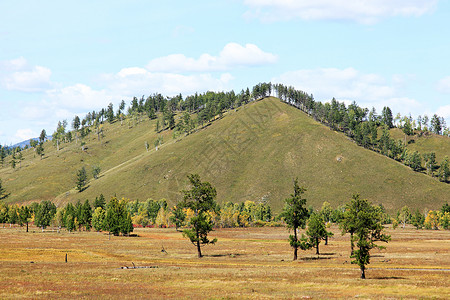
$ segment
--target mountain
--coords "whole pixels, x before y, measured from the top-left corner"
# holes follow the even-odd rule
[[[317,208],[326,200],[336,206],[348,201],[355,192],[375,203],[382,203],[388,211],[393,212],[405,205],[415,209],[438,209],[450,198],[450,186],[424,174],[415,172],[400,163],[357,145],[343,134],[331,130],[297,109],[274,98],[266,98],[227,112],[221,118],[189,135],[174,139],[172,130],[155,133],[155,121],[143,116],[140,122],[104,124],[104,137],[99,140],[96,134],[92,133],[85,139],[87,150],[81,151],[80,141],[63,144],[59,153],[49,141],[45,143],[46,154],[42,160],[30,149],[24,151],[25,158],[20,168],[3,167],[0,172],[5,187],[12,193],[7,201],[28,203],[32,201],[52,200],[59,204],[88,199],[92,200],[101,193],[108,197],[115,196],[141,200],[166,198],[171,205],[181,199],[181,190],[187,188],[187,173],[199,173],[203,181],[209,181],[217,188],[217,202],[267,201],[275,211],[280,211],[286,198],[292,193],[293,179],[297,177],[306,190],[307,203]],[[94,165],[100,166],[102,171],[99,178],[90,180],[88,188],[79,194],[75,189],[75,172],[84,165],[89,173]],[[442,144],[441,153],[449,153],[450,143],[448,137]],[[163,143],[157,151],[153,146],[158,137],[162,137]],[[421,140],[417,140],[413,146],[420,147]],[[151,146],[148,152],[145,147],[146,141]]]

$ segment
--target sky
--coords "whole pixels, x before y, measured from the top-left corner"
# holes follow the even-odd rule
[[[102,109],[112,102],[116,109],[123,99],[128,105],[134,95],[138,98],[156,93],[172,96],[180,93],[185,96],[198,92],[241,90],[261,82],[281,83],[313,94],[315,99],[324,102],[333,98],[348,103],[355,101],[362,107],[375,108],[379,114],[384,106],[389,106],[393,112],[414,117],[437,114],[445,119],[450,127],[450,0],[294,0],[142,1],[138,0],[118,1],[0,0],[0,144],[9,145],[38,136],[43,128],[49,135],[55,131],[58,121],[67,120],[70,125],[75,115],[82,117],[89,111]]]

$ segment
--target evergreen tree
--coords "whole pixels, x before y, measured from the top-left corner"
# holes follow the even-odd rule
[[[440,165],[439,170],[439,174],[438,176],[440,181],[443,182],[447,182],[449,177],[450,177],[450,169],[448,156],[445,156],[443,160]]]
[[[82,192],[85,188],[87,181],[87,175],[85,167],[84,166],[79,170],[77,171],[76,178],[76,187],[79,192]]]
[[[285,206],[281,215],[284,219],[286,223],[288,228],[292,229],[294,234],[289,236],[289,240],[290,244],[294,249],[294,256],[293,260],[297,260],[297,256],[298,248],[300,247],[304,249],[301,244],[297,236],[297,232],[298,228],[305,228],[306,222],[309,216],[309,213],[306,207],[306,199],[302,197],[302,196],[306,189],[298,185],[298,177],[294,181],[294,193],[290,195],[290,198],[285,199]]]
[[[70,203],[69,202],[66,206],[64,213],[63,220],[64,227],[70,232],[74,231],[76,229],[77,223],[77,216],[75,207]]]
[[[319,245],[321,240],[325,240],[333,234],[327,231],[325,225],[322,215],[316,213],[312,213],[309,219],[306,234],[308,237],[308,241],[303,234],[302,237],[302,241],[305,246],[303,248],[308,248],[312,247],[316,248],[316,254],[319,255]]]
[[[56,213],[56,205],[51,202],[46,200],[42,202],[41,202],[35,215],[35,223],[37,226],[42,228],[42,232],[47,226],[49,226],[53,217]]]
[[[85,227],[86,230],[90,230],[91,226],[92,214],[92,209],[90,205],[89,200],[86,199],[84,203],[81,208],[81,212],[79,218],[79,224]]]
[[[411,216],[411,224],[417,228],[415,229],[420,229],[423,227],[425,219],[424,215],[417,209],[415,213]]]
[[[441,120],[437,114],[434,114],[430,122],[431,124],[431,131],[436,134],[440,134],[440,133],[442,129],[442,125]]]
[[[113,123],[114,121],[114,114],[113,105],[111,102],[108,106],[107,110],[106,111],[106,117],[109,123]]]
[[[39,135],[39,139],[40,143],[44,143],[46,139],[46,131],[43,129],[41,132],[40,137]]]
[[[2,184],[2,180],[0,178],[0,200],[5,199],[11,194],[9,193],[7,193],[5,188],[4,188]]]
[[[104,197],[103,194],[100,194],[100,196],[96,197],[93,204],[94,210],[99,207],[103,208],[104,210],[105,208],[106,202]]]
[[[42,142],[40,142],[37,147],[36,149],[36,153],[41,157],[41,160],[45,154],[45,150]]]
[[[170,216],[170,220],[174,225],[175,223],[176,230],[179,231],[178,229],[183,225],[186,219],[186,214],[181,205],[177,205],[172,208],[172,215]]]
[[[353,250],[351,257],[355,259],[351,263],[359,265],[361,272],[361,279],[365,279],[365,273],[366,265],[370,263],[370,250],[374,248],[382,249],[385,248],[374,243],[377,241],[388,242],[390,239],[390,235],[383,234],[383,227],[381,223],[381,216],[380,211],[365,199],[361,199],[358,195],[354,195],[352,201],[347,205],[347,217],[344,222],[350,222],[346,227],[348,228],[352,228],[356,242],[357,250]],[[351,217],[348,216],[351,213]]]
[[[124,198],[119,201],[116,197],[112,197],[110,201],[107,206],[105,220],[104,224],[104,228],[117,237],[121,232],[123,235],[127,235],[134,230],[133,229],[130,213],[127,211],[126,206],[127,202]]]
[[[92,170],[92,174],[94,179],[98,179],[98,175],[100,174],[101,170],[101,168],[97,165],[95,166],[93,166]]]
[[[19,210],[19,216],[20,224],[26,224],[26,232],[30,231],[29,230],[29,222],[31,218],[32,215],[30,209],[26,206],[21,206]]]
[[[201,246],[209,244],[215,244],[218,239],[208,240],[208,233],[213,230],[213,222],[207,212],[218,212],[218,207],[215,201],[216,191],[214,187],[208,182],[201,182],[199,174],[189,174],[188,178],[192,186],[190,190],[183,190],[184,198],[182,203],[182,207],[191,209],[194,213],[194,215],[190,220],[189,224],[191,228],[183,230],[183,235],[188,238],[197,249],[198,257],[202,258]]]
[[[96,207],[92,216],[92,225],[94,229],[98,232],[104,229],[104,224],[106,216],[106,212],[103,208],[99,206],[100,207]]]
[[[434,176],[434,173],[433,173],[436,167],[436,156],[434,152],[430,152],[432,153],[426,153],[423,155],[428,176],[429,175]]]

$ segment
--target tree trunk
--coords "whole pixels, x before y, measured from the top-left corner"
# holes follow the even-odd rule
[[[365,279],[365,268],[363,265],[361,268],[361,279]]]
[[[26,232],[28,233],[29,232],[28,221],[26,224]]]
[[[294,257],[293,259],[294,261],[297,260],[297,256],[298,248],[296,245],[294,248]],[[295,242],[297,242],[297,228],[294,228],[294,234]]]
[[[326,235],[325,240],[325,245],[328,245],[328,235]]]
[[[350,233],[351,237],[351,255],[353,255],[354,251],[354,247],[353,236],[353,232]]]
[[[198,239],[197,243],[198,257],[198,258],[202,258],[201,247],[200,246],[200,242]]]
[[[319,238],[316,238],[316,254],[319,255]]]

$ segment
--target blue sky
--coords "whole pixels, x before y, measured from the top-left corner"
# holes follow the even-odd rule
[[[428,0],[373,0],[369,1],[321,0],[314,1],[298,0],[156,1],[17,1],[0,1],[0,144],[7,145],[38,136],[43,128],[51,135],[58,121],[67,119],[70,125],[74,115],[84,116],[88,111],[101,109],[111,102],[116,106],[123,99],[128,103],[135,96],[149,95],[157,92],[170,96],[180,93],[184,95],[211,90],[239,90],[263,82],[284,83],[313,94],[316,100],[328,101],[333,97],[342,101],[356,101],[359,105],[370,108],[375,107],[379,113],[386,104],[396,113],[413,116],[438,114],[450,122],[450,1]]]

